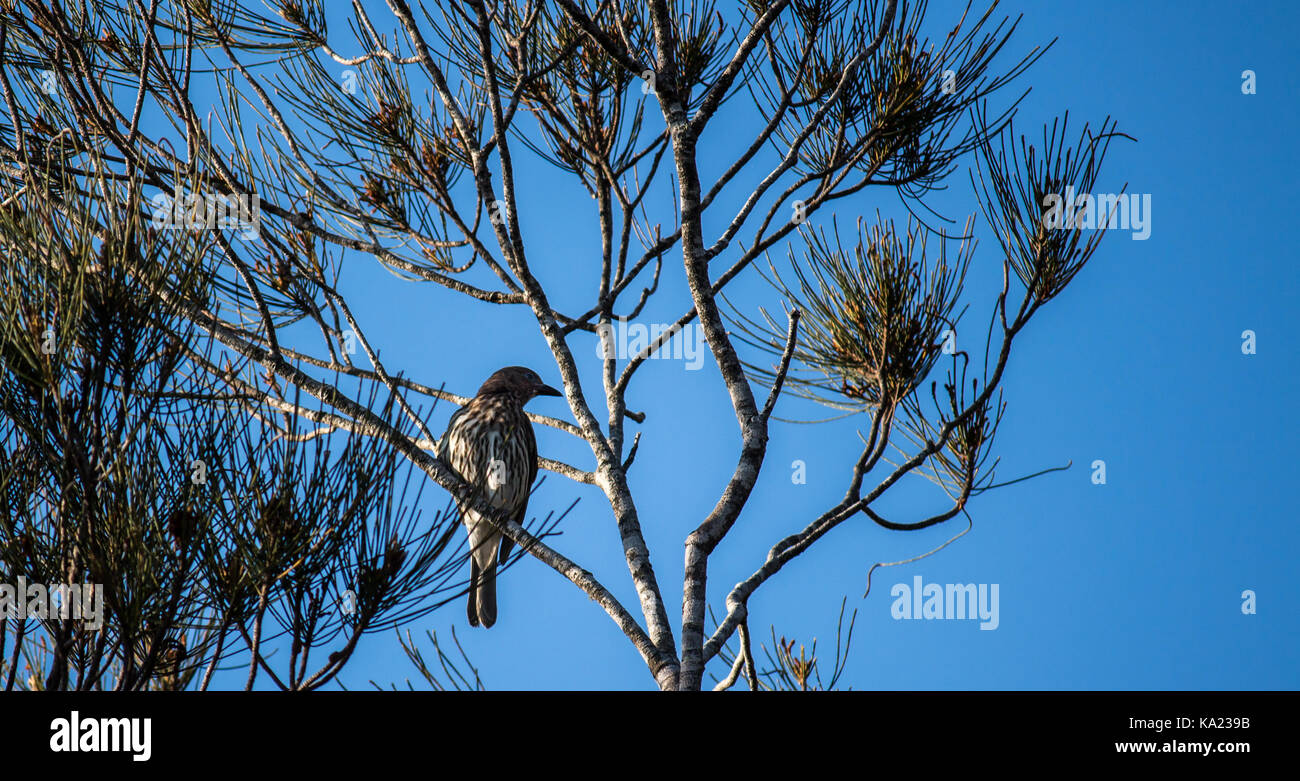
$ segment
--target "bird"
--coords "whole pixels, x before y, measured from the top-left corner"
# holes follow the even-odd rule
[[[538,396],[562,396],[561,392],[545,384],[537,373],[525,367],[509,366],[496,371],[485,381],[471,400],[453,414],[438,449],[439,455],[479,495],[485,496],[493,507],[505,510],[511,520],[523,524],[531,486],[536,476],[538,460],[534,431],[523,409],[526,403]],[[471,508],[472,499],[468,496],[455,499],[469,537],[471,573],[466,614],[471,626],[492,627],[497,618],[496,573],[498,564],[506,560],[514,543],[495,527],[490,520]]]

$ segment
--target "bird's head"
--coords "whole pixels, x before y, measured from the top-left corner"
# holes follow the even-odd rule
[[[544,383],[537,373],[525,367],[513,366],[503,368],[493,373],[477,391],[479,396],[490,394],[510,394],[522,405],[536,396],[562,396],[561,392]]]

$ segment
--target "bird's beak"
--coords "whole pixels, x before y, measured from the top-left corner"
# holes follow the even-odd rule
[[[563,396],[562,392],[544,384],[540,384],[534,387],[536,395],[551,396]]]

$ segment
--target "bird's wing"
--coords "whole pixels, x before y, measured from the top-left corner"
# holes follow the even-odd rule
[[[451,416],[446,430],[436,444],[436,455],[445,462],[450,464],[450,455],[449,451],[450,437],[460,418],[465,411],[465,407],[459,407]]]
[[[459,453],[453,447],[452,437],[457,434],[464,436],[463,432],[458,431],[462,425],[462,420],[469,410],[469,404],[458,409],[450,418],[447,429],[437,446],[437,456],[456,473],[460,478],[474,487],[486,466],[476,462],[472,455],[468,459],[463,451]],[[452,497],[457,501],[458,508],[463,503],[460,497]]]

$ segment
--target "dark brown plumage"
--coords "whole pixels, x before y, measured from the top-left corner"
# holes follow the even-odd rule
[[[560,396],[560,392],[544,384],[536,373],[524,367],[513,366],[501,369],[490,376],[466,405],[453,414],[439,448],[440,455],[461,477],[489,500],[494,507],[506,509],[510,518],[521,524],[524,522],[529,493],[537,471],[537,450],[532,426],[522,409],[527,402],[538,395]],[[497,565],[508,557],[513,543],[464,501],[457,500],[470,539],[471,571],[467,615],[471,625],[489,627],[495,623],[497,613],[495,580]]]

